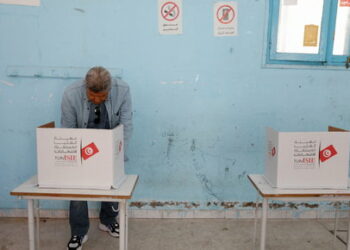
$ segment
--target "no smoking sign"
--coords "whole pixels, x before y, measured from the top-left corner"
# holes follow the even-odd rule
[[[214,35],[217,36],[233,36],[237,35],[237,14],[238,12],[237,7],[237,3],[235,2],[219,2],[214,4]]]
[[[182,32],[182,1],[180,0],[158,0],[158,9],[159,17],[158,15],[159,25],[159,32],[164,35],[181,34]]]
[[[179,15],[179,7],[176,3],[172,2],[167,2],[162,5],[161,10],[162,17],[167,21],[172,21],[176,20]]]

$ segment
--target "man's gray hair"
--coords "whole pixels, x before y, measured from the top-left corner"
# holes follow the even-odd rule
[[[91,68],[87,73],[85,78],[86,86],[88,89],[94,92],[108,91],[111,87],[111,76],[109,72],[105,68],[100,66],[96,66],[96,67]]]

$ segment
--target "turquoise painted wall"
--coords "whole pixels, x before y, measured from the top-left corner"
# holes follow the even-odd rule
[[[269,69],[262,66],[264,47],[266,0],[238,0],[238,23],[239,35],[235,37],[213,37],[213,0],[183,0],[183,35],[159,35],[158,26],[157,1],[98,0],[43,0],[40,7],[0,5],[0,169],[0,208],[24,208],[26,203],[8,195],[11,190],[36,172],[35,126],[54,120],[59,125],[61,99],[64,88],[75,80],[56,77],[34,77],[8,76],[8,66],[22,66],[18,74],[33,73],[32,65],[38,68],[51,67],[62,73],[64,68],[87,67],[98,65],[122,70],[122,78],[129,83],[132,91],[135,129],[129,150],[130,161],[126,164],[126,173],[140,175],[140,181],[132,201],[140,203],[142,208],[157,208],[157,202],[169,208],[180,208],[184,207],[220,209],[224,206],[219,202],[239,202],[238,206],[256,199],[256,194],[245,176],[250,173],[262,173],[264,168],[265,126],[271,126],[281,130],[322,131],[330,124],[350,129],[349,95],[350,91],[349,72],[344,70],[300,69]],[[67,202],[46,202],[43,207],[56,209],[67,207]]]

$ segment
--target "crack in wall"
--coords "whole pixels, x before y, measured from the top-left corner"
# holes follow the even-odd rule
[[[196,145],[196,140],[192,139],[190,150],[192,153],[192,161],[194,168],[196,172],[196,176],[200,182],[202,186],[204,192],[206,193],[217,200],[221,201],[222,200],[216,192],[214,192],[214,186],[210,180],[208,178],[202,171],[203,167],[201,166],[197,160],[197,154],[199,153],[203,161],[204,162],[205,162],[205,158],[204,153],[200,151]]]

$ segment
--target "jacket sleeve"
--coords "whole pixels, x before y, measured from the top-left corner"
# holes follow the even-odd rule
[[[126,150],[129,143],[133,128],[132,119],[133,114],[132,113],[132,104],[130,92],[130,91],[129,87],[128,89],[124,96],[123,101],[120,108],[120,123],[123,124],[124,128],[124,140],[125,148]]]
[[[72,101],[67,91],[65,91],[62,98],[61,109],[61,127],[64,128],[77,128],[77,116],[76,111],[73,106]]]

